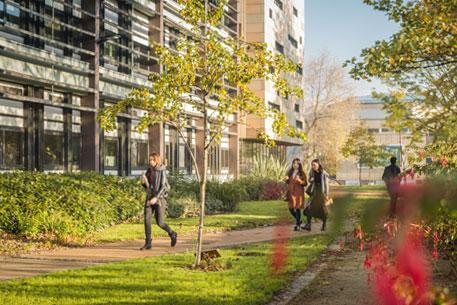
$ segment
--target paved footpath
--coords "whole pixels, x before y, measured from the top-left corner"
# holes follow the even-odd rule
[[[153,240],[153,249],[146,251],[139,251],[145,240],[122,241],[113,243],[106,243],[91,247],[71,248],[60,248],[55,250],[43,251],[39,253],[10,257],[0,257],[0,280],[5,280],[28,277],[56,271],[81,268],[92,265],[104,263],[117,262],[127,260],[167,254],[180,253],[194,250],[195,243],[195,238],[190,236],[178,237],[178,243],[176,247],[171,248],[169,238],[160,238]],[[277,232],[282,232],[285,230],[278,230],[278,226],[271,226],[253,229],[213,233],[206,233],[204,236],[204,249],[210,249],[228,247],[251,243],[271,241],[278,237],[280,237]],[[318,225],[314,231],[310,232],[292,232],[289,237],[317,234],[323,233],[317,230]],[[287,225],[285,231],[292,229],[292,225]]]

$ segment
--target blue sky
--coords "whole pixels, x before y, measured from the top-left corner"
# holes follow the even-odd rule
[[[342,63],[346,60],[359,55],[361,50],[365,47],[373,45],[376,40],[387,38],[398,30],[398,25],[388,20],[386,16],[381,12],[373,10],[370,6],[364,4],[362,0],[305,0],[305,62],[310,60],[314,56],[318,55],[323,50],[327,50],[338,62]],[[356,95],[365,95],[370,93],[374,89],[382,91],[386,91],[385,87],[381,85],[379,81],[369,82],[354,82]]]

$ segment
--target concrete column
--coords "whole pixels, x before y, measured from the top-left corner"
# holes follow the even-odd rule
[[[162,123],[158,123],[154,125],[149,127],[149,153],[150,153],[154,152],[159,153],[163,160],[165,157],[165,148],[164,150],[165,143],[164,132],[164,128]]]
[[[240,169],[239,168],[240,162],[239,135],[239,124],[235,124],[229,127],[230,136],[229,134],[229,172],[234,178],[238,178],[239,176]]]
[[[85,47],[94,52],[94,56],[88,57],[84,56],[83,59],[89,62],[91,67],[94,71],[94,74],[90,76],[89,80],[90,84],[90,88],[94,89],[94,92],[88,94],[81,99],[81,105],[92,108],[96,110],[100,108],[99,80],[100,76],[99,73],[100,51],[99,41],[100,35],[100,0],[82,0],[82,8],[94,14],[95,18],[84,17],[88,20],[83,20],[84,28],[95,33],[95,40],[87,41]],[[81,156],[81,169],[89,171],[102,172],[103,170],[101,157],[101,142],[102,134],[99,123],[96,118],[97,112],[81,111],[81,135],[82,139]]]
[[[196,156],[197,166],[201,175],[203,174],[204,162],[204,149],[205,137],[203,127],[203,119],[201,118],[197,118],[199,119],[195,119],[196,125],[196,131],[195,138],[196,142],[195,144],[196,152]]]

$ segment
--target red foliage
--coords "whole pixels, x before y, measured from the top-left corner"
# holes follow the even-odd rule
[[[411,225],[408,229],[403,239],[399,241],[397,247],[393,248],[389,242],[392,238],[392,235],[388,233],[385,239],[381,239],[373,246],[367,254],[364,263],[364,267],[373,271],[369,278],[372,279],[374,292],[378,301],[382,305],[389,305],[430,304],[429,292],[431,287],[431,268],[425,253],[423,243],[423,236],[426,231],[422,227],[415,225]],[[388,223],[384,226],[387,230],[393,226]]]
[[[288,226],[280,225],[275,227],[275,238],[273,242],[273,249],[271,261],[271,269],[273,273],[282,273],[286,270],[287,256],[287,241],[289,237],[289,230]]]
[[[285,195],[286,191],[286,186],[284,183],[272,181],[269,181],[264,184],[263,183],[262,190],[260,196],[261,200],[276,200],[283,199]]]

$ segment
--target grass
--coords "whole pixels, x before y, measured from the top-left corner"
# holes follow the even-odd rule
[[[271,225],[282,219],[291,217],[288,211],[286,202],[282,201],[250,201],[240,203],[239,208],[237,212],[227,214],[209,215],[205,217],[205,232],[225,231],[229,230],[253,228],[265,225]],[[141,239],[144,235],[144,227],[143,223],[128,223],[126,224],[121,224],[110,227],[103,231],[95,234],[94,239],[96,243],[120,241],[125,240]],[[166,222],[179,234],[192,234],[196,232],[198,227],[198,217],[189,217],[191,218],[167,219]],[[377,186],[364,186],[360,187],[354,186],[346,186],[337,189],[346,191],[349,195],[361,191],[368,193],[364,195],[355,195],[360,199],[369,199],[371,192],[378,197],[377,192],[384,189]],[[155,225],[153,221],[153,236],[167,237],[166,233]],[[339,202],[351,201],[349,206],[354,209],[363,202],[359,200],[343,199]]]
[[[287,203],[283,201],[251,201],[240,203],[239,210],[233,213],[216,215],[209,215],[205,217],[205,232],[252,228],[264,225],[271,225],[280,219],[288,216]],[[129,240],[143,238],[144,234],[144,225],[141,223],[132,223],[128,224],[121,224],[113,226],[95,235],[95,240],[97,243],[104,242],[110,242],[124,240]],[[165,221],[179,234],[189,234],[197,232],[198,220],[197,216],[188,218],[168,219]],[[153,221],[153,236],[167,236],[165,232],[156,226]]]
[[[272,251],[272,243],[260,243],[247,246],[221,250],[222,258],[217,259],[226,269],[218,272],[208,272],[192,270],[189,266],[193,260],[193,255],[189,253],[163,256],[90,267],[80,270],[65,271],[37,277],[0,283],[0,298],[2,305],[48,304],[52,305],[99,304],[122,305],[151,304],[197,305],[214,304],[263,304],[271,299],[273,295],[290,283],[294,274],[305,269],[308,264],[317,258],[331,240],[330,235],[300,237],[289,240],[287,247],[288,257],[286,265],[286,272],[278,275],[271,272],[270,266]]]

